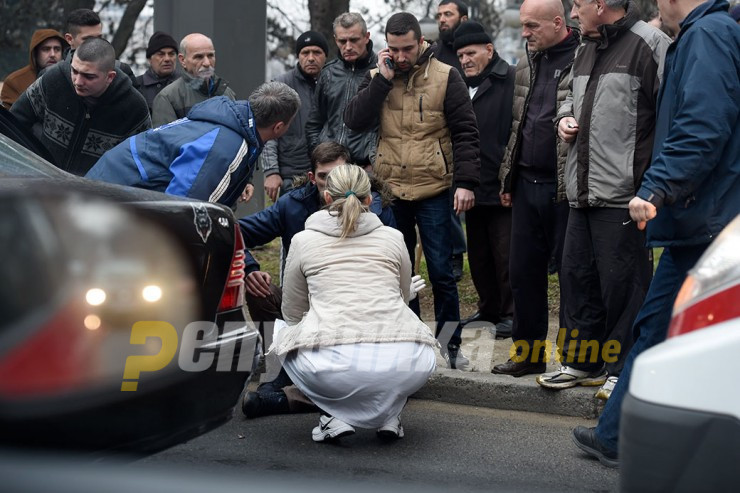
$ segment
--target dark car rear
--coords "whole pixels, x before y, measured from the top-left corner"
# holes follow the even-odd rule
[[[6,316],[0,323],[0,440],[1,444],[149,453],[205,432],[229,417],[261,350],[258,333],[246,321],[243,308],[243,243],[231,209],[219,205],[183,199],[159,193],[90,181],[64,173],[4,136],[0,134],[0,201],[5,218],[0,223],[0,241],[5,254],[0,262],[4,286],[0,306]],[[173,349],[175,353],[158,371],[146,371],[146,358],[169,356]],[[103,291],[105,300],[96,305],[84,296]],[[155,295],[141,299],[143,285]],[[134,379],[131,372],[137,364],[143,368]],[[155,325],[158,320],[173,329]]]

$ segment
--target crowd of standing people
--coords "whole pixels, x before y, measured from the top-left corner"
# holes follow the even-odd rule
[[[437,13],[439,41],[428,43],[414,14],[394,13],[385,23],[385,48],[376,50],[361,14],[344,12],[332,24],[338,57],[329,61],[329,41],[320,33],[308,30],[295,39],[296,67],[258,88],[242,102],[217,71],[212,39],[191,32],[178,43],[167,33],[155,32],[147,46],[148,71],[137,77],[116,58],[96,14],[83,8],[70,14],[64,34],[45,28],[32,34],[29,65],[9,75],[2,89],[2,105],[45,146],[57,167],[81,176],[234,206],[252,195],[251,180],[260,156],[271,206],[239,221],[248,249],[282,238],[281,286],[248,254],[245,282],[248,308],[256,324],[286,323],[271,346],[284,365],[277,377],[245,395],[242,407],[247,418],[311,410],[322,412],[312,440],[325,441],[354,433],[354,427],[375,427],[382,438],[403,438],[400,414],[408,396],[420,388],[434,371],[436,346],[450,369],[466,370],[470,364],[461,349],[463,327],[474,322],[488,323],[495,337],[513,339],[511,359],[494,366],[492,373],[517,377],[537,373],[537,384],[556,391],[577,386],[600,386],[597,396],[609,401],[596,429],[574,429],[575,444],[611,467],[618,464],[619,411],[635,356],[665,338],[672,303],[687,272],[716,235],[740,210],[740,149],[737,137],[740,100],[740,12],[723,0],[658,0],[660,29],[650,25],[630,0],[573,0],[570,27],[561,0],[524,0],[519,11],[526,53],[515,67],[500,57],[487,27],[470,18],[467,6],[461,0],[441,0]],[[559,324],[563,333],[559,369],[548,373],[548,270],[558,271],[560,288]],[[465,249],[479,300],[476,314],[461,321],[457,284]],[[424,285],[414,271],[418,242],[424,255],[434,303],[434,329],[421,322],[417,293]],[[654,275],[652,247],[665,248]]]

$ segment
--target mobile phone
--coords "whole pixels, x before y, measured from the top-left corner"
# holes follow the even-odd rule
[[[385,63],[388,68],[392,70],[395,68],[394,63],[391,58],[385,58]]]

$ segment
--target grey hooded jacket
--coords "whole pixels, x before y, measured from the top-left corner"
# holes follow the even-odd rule
[[[567,198],[572,208],[605,207],[626,208],[638,190],[644,173],[650,163],[655,129],[657,97],[666,51],[671,41],[665,34],[639,20],[638,13],[630,2],[626,16],[613,24],[599,25],[600,38],[584,36],[575,56],[572,72],[571,90],[557,114],[557,120],[567,116],[574,116],[579,126],[577,137],[570,145],[565,168],[565,182]]]

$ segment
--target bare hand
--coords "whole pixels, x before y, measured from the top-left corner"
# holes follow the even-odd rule
[[[511,193],[501,193],[500,195],[499,193],[501,204],[504,207],[511,207],[512,205],[512,198]]]
[[[564,117],[559,121],[558,128],[558,135],[564,142],[569,143],[575,140],[579,130],[578,122],[572,117]]]
[[[475,198],[473,191],[463,188],[458,188],[455,192],[453,204],[454,211],[458,215],[470,209],[474,206]]]
[[[280,175],[276,173],[266,177],[264,183],[264,188],[266,193],[270,198],[274,202],[276,202],[278,193],[283,181]]]
[[[637,224],[638,229],[644,230],[648,221],[651,220],[657,216],[657,209],[653,204],[638,197],[634,197],[629,203],[629,210],[630,216]]]
[[[395,70],[387,65],[386,59],[393,63],[393,60],[387,47],[378,53],[378,65],[379,72],[383,77],[389,81],[393,79],[395,74]]]
[[[271,277],[269,273],[260,271],[254,271],[247,274],[245,281],[245,288],[248,293],[253,296],[264,298],[270,295],[270,289]]]
[[[253,184],[249,183],[246,186],[239,199],[239,202],[248,202],[253,196],[254,191],[254,187]]]

